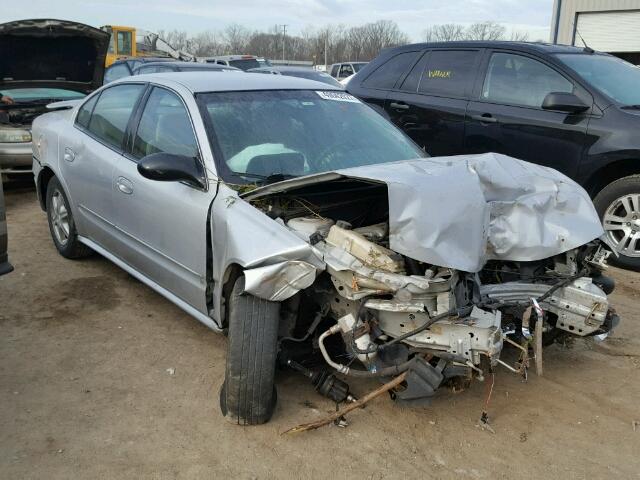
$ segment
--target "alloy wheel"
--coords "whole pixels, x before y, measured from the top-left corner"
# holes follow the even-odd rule
[[[58,190],[55,190],[51,198],[51,209],[49,213],[54,234],[58,243],[63,246],[68,242],[70,232],[69,215],[62,193]]]
[[[607,233],[609,239],[620,254],[630,257],[640,257],[640,194],[635,193],[622,196],[611,203],[605,212],[603,219],[603,226]]]

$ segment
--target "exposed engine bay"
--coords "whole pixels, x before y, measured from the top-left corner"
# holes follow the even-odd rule
[[[38,116],[47,112],[47,105],[49,101],[44,102],[23,104],[18,103],[10,105],[3,105],[0,111],[0,125],[7,126],[13,126],[22,128],[31,126],[34,119]]]
[[[392,394],[395,401],[408,405],[426,405],[439,387],[452,382],[468,383],[473,377],[481,380],[499,364],[514,372],[526,375],[535,332],[546,345],[559,335],[605,336],[619,321],[606,296],[614,289],[614,281],[604,275],[609,248],[598,239],[544,259],[532,261],[490,260],[474,273],[418,260],[393,251],[390,240],[389,203],[387,185],[344,179],[256,198],[252,203],[312,246],[313,252],[324,264],[324,270],[305,281],[305,288],[284,301],[285,313],[281,345],[287,363],[316,381],[317,390],[337,401],[345,400],[348,390],[343,384],[339,395],[326,386],[330,381],[335,390],[336,377],[312,373],[290,350],[291,345],[307,342],[314,351],[319,351],[326,365],[346,376],[387,378],[407,371],[405,386]],[[500,359],[507,342],[523,351],[514,366]],[[266,275],[254,277],[247,271],[247,290],[261,296]],[[291,269],[280,293],[309,275],[308,271]]]

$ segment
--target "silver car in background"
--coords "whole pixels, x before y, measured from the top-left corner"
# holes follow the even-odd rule
[[[275,374],[276,359],[309,377],[318,391],[337,402],[352,399],[344,377],[388,378],[403,375],[402,388],[395,389],[394,400],[405,405],[426,405],[437,389],[451,381],[478,379],[500,363],[500,353],[508,336],[527,346],[533,330],[538,340],[566,333],[581,336],[607,334],[619,320],[607,300],[613,284],[603,273],[609,251],[598,239],[604,232],[586,191],[554,170],[494,154],[431,159],[391,123],[351,95],[327,84],[281,75],[232,75],[182,72],[129,77],[107,85],[75,107],[45,114],[34,121],[34,172],[41,205],[46,210],[53,242],[63,257],[80,258],[97,251],[213,329],[229,333],[225,378],[220,394],[220,407],[226,418],[238,424],[259,424],[270,419],[276,404]],[[516,371],[527,373],[524,358]]]

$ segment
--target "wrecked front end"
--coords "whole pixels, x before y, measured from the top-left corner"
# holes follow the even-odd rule
[[[498,155],[487,155],[413,161],[344,170],[267,186],[244,195],[244,199],[309,245],[316,261],[288,259],[245,270],[246,291],[262,298],[283,302],[280,351],[283,361],[313,378],[318,390],[336,401],[347,399],[348,389],[332,375],[322,372],[327,367],[346,376],[387,378],[405,373],[405,382],[392,393],[395,401],[409,405],[426,405],[439,387],[450,383],[465,384],[474,378],[481,379],[498,364],[525,376],[531,359],[541,371],[542,346],[560,335],[606,336],[619,321],[607,298],[615,286],[605,274],[609,248],[598,240],[603,230],[589,198],[581,188],[558,172]],[[512,345],[520,355],[516,362],[500,359],[506,344]],[[316,353],[323,363],[313,363]]]

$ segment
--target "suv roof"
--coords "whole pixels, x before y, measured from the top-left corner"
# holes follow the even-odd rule
[[[586,53],[585,48],[572,46],[538,42],[495,41],[483,41],[460,41],[434,42],[410,44],[399,47],[389,49],[386,51],[398,51],[433,48],[449,48],[453,47],[460,48],[492,48],[496,47],[511,48],[515,50],[543,53]]]
[[[172,66],[175,66],[181,69],[214,70],[226,70],[243,71],[235,67],[210,63],[191,62],[185,61],[177,61],[171,62],[159,61],[154,62],[147,62],[134,68],[134,72],[146,67],[163,66],[167,63],[171,63]]]

